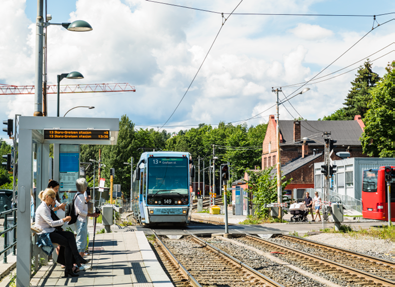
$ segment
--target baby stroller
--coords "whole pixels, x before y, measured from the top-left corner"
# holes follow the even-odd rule
[[[289,210],[292,216],[291,218],[291,222],[307,222],[308,209],[306,207],[304,202],[299,202],[301,203],[294,203],[290,206]]]

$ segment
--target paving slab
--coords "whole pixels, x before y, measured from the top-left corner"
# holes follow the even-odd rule
[[[125,230],[124,232],[117,232],[101,234],[97,234],[95,238],[95,250],[93,253],[93,268],[85,271],[80,271],[80,276],[73,278],[63,278],[64,270],[57,264],[43,267],[31,280],[31,286],[81,286],[104,287],[115,286],[120,287],[124,286],[135,287],[164,287],[173,286],[157,259],[146,237],[142,231]],[[93,242],[93,234],[90,234],[90,248]],[[85,258],[92,259],[92,254]]]

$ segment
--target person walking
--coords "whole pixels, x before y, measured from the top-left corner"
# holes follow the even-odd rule
[[[56,243],[64,247],[63,256],[65,260],[65,277],[75,277],[79,275],[73,271],[73,262],[76,262],[78,268],[82,264],[86,264],[88,261],[82,258],[78,252],[74,235],[73,233],[59,229],[58,227],[62,226],[65,222],[69,222],[72,218],[70,216],[57,220],[52,219],[50,207],[55,205],[55,201],[56,193],[51,189],[48,188],[40,192],[39,197],[42,202],[36,211],[35,226],[42,231],[37,235],[42,235],[49,234],[49,237],[52,243]],[[64,262],[58,262],[62,264]]]
[[[88,184],[85,178],[79,178],[76,182],[77,193],[75,200],[75,208],[77,216],[77,234],[76,241],[79,254],[84,257],[85,250],[87,246],[87,235],[88,231],[87,227],[88,223],[87,217],[98,217],[100,214],[92,213],[88,213],[88,205],[86,200],[88,196],[85,193],[87,189]]]
[[[305,199],[304,199],[307,210],[308,208],[308,212],[307,214],[311,213],[313,223],[315,220],[314,221],[313,205],[313,201],[309,194],[309,192],[306,192]]]
[[[319,217],[319,221],[321,221],[321,217],[320,212],[321,206],[322,204],[321,199],[318,195],[318,192],[315,192],[315,196],[313,200],[314,204],[315,211],[316,215],[316,218]]]

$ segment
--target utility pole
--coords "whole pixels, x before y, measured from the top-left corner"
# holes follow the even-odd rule
[[[203,157],[203,199],[205,196],[205,161]]]
[[[211,162],[211,158],[209,161],[209,197],[210,207],[211,205],[211,199],[212,193],[211,178],[211,167],[212,169]]]
[[[36,46],[35,69],[36,67],[35,76],[35,86],[34,109],[34,116],[42,116],[42,86],[43,64],[43,31],[44,23],[43,10],[43,6],[44,0],[37,0],[37,7],[36,30]]]
[[[198,184],[197,193],[200,197],[201,194],[200,185],[200,156],[198,156]]]
[[[130,210],[133,211],[132,203],[133,189],[133,157],[131,157],[131,183],[130,198]]]
[[[212,193],[214,198],[214,194],[216,193],[215,186],[215,158],[216,160],[215,153],[215,146],[213,143],[212,147],[213,145],[213,191]],[[213,201],[213,206],[215,203],[215,198]]]
[[[280,143],[279,122],[279,92],[283,92],[281,88],[272,89],[272,92],[276,92],[277,99],[276,102],[276,109],[277,119],[276,128],[277,148],[277,186],[278,204],[279,204],[278,211],[278,216],[281,220],[282,218],[282,209],[280,205],[282,202],[282,197],[281,176],[281,169],[280,148]]]
[[[327,210],[325,203],[327,200],[329,191],[330,179],[329,171],[330,167],[330,152],[329,148],[331,139],[330,138],[331,132],[324,132],[323,136],[325,137],[324,139],[325,143],[324,150],[324,165],[326,165],[328,171],[325,175],[324,188],[323,196],[322,200],[324,201],[323,208],[322,228],[324,229],[325,227],[325,221],[328,219]]]

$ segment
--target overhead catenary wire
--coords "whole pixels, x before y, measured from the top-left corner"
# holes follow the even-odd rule
[[[222,14],[223,21],[213,41],[202,62],[194,76],[192,80],[184,94],[178,103],[176,107],[173,111],[170,116],[166,121],[161,127],[162,128],[165,126],[172,117],[177,110],[181,103],[184,99],[190,88],[194,82],[201,69],[207,58],[219,35],[221,32],[223,27],[226,22],[230,17],[232,14],[239,6],[243,1],[244,0],[241,0],[229,15],[227,18],[224,18],[224,15]]]
[[[395,12],[390,12],[378,14],[332,14],[310,13],[264,13],[252,12],[250,13],[246,12],[228,13],[211,10],[175,4],[158,1],[150,0],[145,0],[148,2],[170,6],[202,12],[216,14],[232,15],[251,16],[292,16],[315,17],[377,17],[395,14]]]

